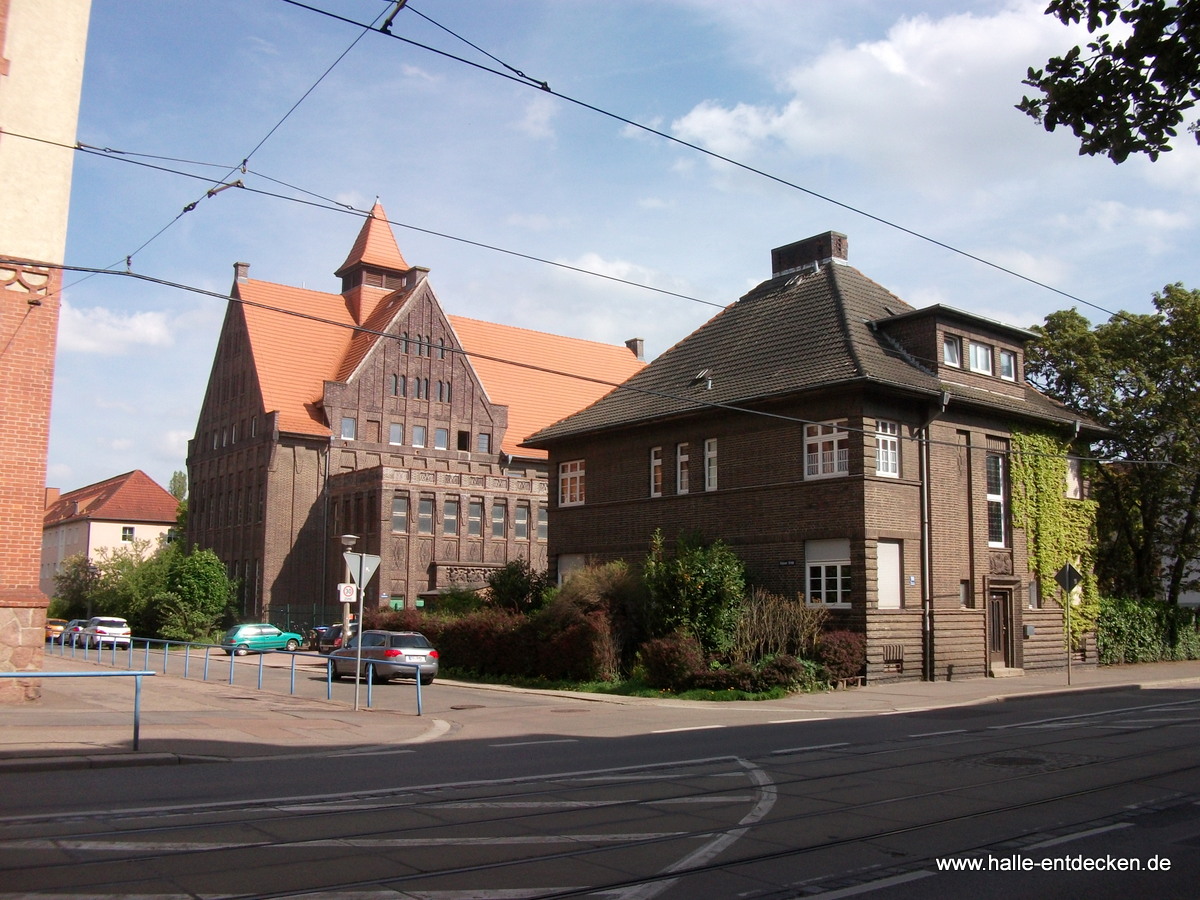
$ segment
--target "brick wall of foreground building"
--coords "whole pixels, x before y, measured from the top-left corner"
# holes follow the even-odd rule
[[[0,266],[0,333],[7,344],[0,358],[0,671],[40,670],[43,658],[45,610],[48,600],[39,588],[42,522],[45,505],[44,483],[49,432],[49,418],[61,272],[34,264]],[[39,694],[36,685],[15,679],[0,680],[0,699],[31,699]]]

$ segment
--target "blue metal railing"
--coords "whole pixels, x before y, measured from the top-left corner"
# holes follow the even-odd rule
[[[188,679],[194,651],[203,651],[202,657],[203,667],[201,680],[208,682],[212,664],[212,651],[218,650],[229,658],[228,685],[234,685],[238,657],[232,654],[223,645],[131,637],[121,650],[121,660],[129,670],[134,667],[135,645],[141,645],[142,669],[150,670],[150,654],[152,645],[162,650],[162,674],[168,674],[169,659],[183,650],[182,677]],[[59,656],[66,657],[69,649],[71,658],[79,658],[80,652],[84,661],[109,662],[114,666],[119,665],[117,641],[105,641],[93,648],[80,640],[78,633],[51,640],[47,656],[57,649]],[[296,695],[296,659],[313,658],[323,660],[326,670],[326,699],[331,701],[334,669],[333,659],[314,652],[275,650],[253,651],[257,656],[257,689],[263,690],[264,665],[268,654],[285,654],[290,656],[289,675],[289,694]],[[423,710],[420,665],[415,663],[388,663],[412,669],[416,686],[416,715],[421,716]],[[373,667],[368,661],[367,674],[367,708],[372,708]]]
[[[140,671],[69,672],[6,672],[0,673],[0,678],[22,678],[28,680],[50,678],[135,677],[135,690],[133,716],[133,738],[132,742],[133,750],[139,750],[140,744],[140,712],[142,681],[143,676],[155,676],[155,671],[144,670]]]

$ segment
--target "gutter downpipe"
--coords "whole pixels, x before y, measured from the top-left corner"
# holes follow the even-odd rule
[[[929,427],[947,408],[949,401],[949,391],[942,390],[940,400],[940,409],[934,412],[920,428],[920,481],[921,531],[922,619],[923,675],[924,680],[932,682],[934,678],[932,615],[932,603],[931,492],[929,486],[931,464]]]

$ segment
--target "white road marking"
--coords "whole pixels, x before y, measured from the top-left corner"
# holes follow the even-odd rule
[[[772,755],[785,755],[796,754],[819,750],[849,746],[849,742],[841,742],[819,745],[813,745],[772,751]]]

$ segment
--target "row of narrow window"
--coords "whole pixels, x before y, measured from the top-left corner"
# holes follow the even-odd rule
[[[400,347],[402,353],[407,354],[412,353],[421,357],[433,357],[435,351],[438,359],[446,359],[447,346],[443,338],[439,338],[435,347],[432,336],[427,335],[411,337],[407,331],[401,335]]]
[[[436,382],[436,392],[431,391],[431,384],[428,378],[415,377],[410,380],[407,375],[391,374],[389,378],[389,395],[395,397],[409,397],[411,388],[413,398],[420,400],[436,400],[440,402],[448,403],[452,401],[452,387],[450,382],[440,380]]]
[[[203,485],[196,485],[192,493],[194,498],[190,506],[189,514],[198,530],[263,522],[265,487],[252,485],[231,491],[216,491],[211,494]]]
[[[438,450],[450,450],[450,429],[443,427],[433,428],[433,439],[430,445],[428,427],[424,425],[412,425],[408,435],[409,445],[415,448],[430,448]],[[394,422],[389,424],[387,443],[397,446],[405,446],[405,423]],[[357,440],[357,418],[348,416],[342,418],[340,437],[344,440]],[[491,433],[481,432],[474,435],[474,452],[486,454],[491,452]],[[472,436],[469,431],[459,430],[456,435],[455,449],[466,452],[472,452]]]
[[[211,446],[214,450],[237,443],[239,430],[237,421],[219,430],[215,429],[211,432]],[[242,419],[242,433],[244,437],[253,438],[257,436],[257,416],[251,416],[248,421]]]
[[[480,497],[467,500],[465,520],[462,516],[463,509],[461,498],[447,498],[442,501],[440,529],[444,536],[482,537],[487,526],[492,538],[503,539],[508,538],[508,504],[502,500],[493,501],[486,526],[484,520],[484,501]],[[530,540],[531,527],[536,529],[536,541],[547,541],[548,527],[546,506],[538,505],[535,512],[528,501],[518,501],[513,508],[513,539],[518,540]],[[422,495],[418,499],[415,513],[416,533],[420,535],[435,535],[436,502],[434,497]],[[395,494],[392,501],[391,527],[392,533],[409,533],[411,521],[410,497],[406,494]]]

